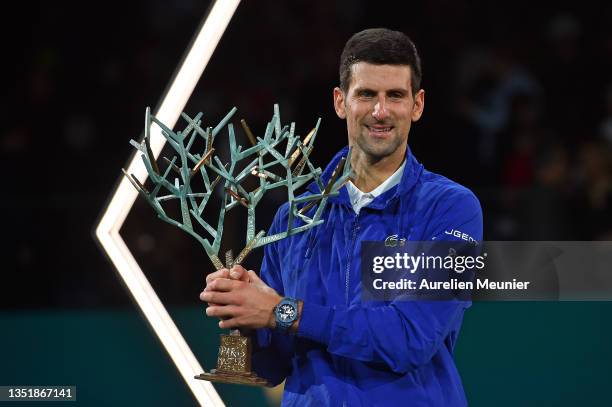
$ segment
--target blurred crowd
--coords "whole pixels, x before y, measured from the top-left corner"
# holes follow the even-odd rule
[[[458,59],[456,74],[456,107],[459,114],[477,133],[478,178],[473,181],[477,190],[482,188],[481,198],[491,211],[487,213],[490,240],[606,240],[612,239],[612,134],[610,130],[612,121],[612,79],[611,73],[612,41],[609,32],[607,38],[586,38],[586,23],[569,14],[553,15],[542,27],[542,38],[532,38],[532,44],[522,44],[521,48],[508,46],[467,49]],[[535,49],[520,49],[531,46]]]
[[[283,121],[295,121],[302,135],[322,116],[324,122],[314,158],[322,166],[346,141],[346,131],[332,110],[331,89],[336,85],[339,54],[349,35],[365,27],[384,26],[404,31],[414,39],[422,54],[426,100],[425,117],[411,132],[410,148],[425,166],[473,189],[483,205],[486,240],[609,240],[612,233],[612,7],[603,3],[558,3],[549,9],[526,1],[476,2],[438,0],[412,5],[361,0],[279,2],[270,0],[242,2],[185,110],[193,115],[202,110],[210,124],[217,122],[234,104],[253,129],[261,131],[271,117],[273,103],[280,103]],[[8,227],[3,237],[5,290],[0,303],[6,306],[69,306],[121,304],[128,299],[91,237],[91,229],[132,150],[127,141],[141,134],[145,106],[157,105],[185,49],[207,9],[208,2],[186,0],[170,3],[157,0],[101,5],[92,10],[86,3],[60,7],[48,2],[16,11],[12,41],[6,53],[13,62],[0,141],[0,155],[5,171],[2,208]],[[125,237],[163,297],[176,303],[195,303],[209,261],[187,235],[158,226],[153,212],[140,201],[125,225]],[[28,287],[27,297],[9,287]],[[270,222],[272,210],[259,220]]]

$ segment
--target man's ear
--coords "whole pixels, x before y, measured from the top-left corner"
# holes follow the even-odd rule
[[[415,122],[419,120],[422,114],[424,109],[424,105],[425,91],[421,88],[414,96],[414,103],[413,110],[411,116],[412,121]]]
[[[335,87],[333,91],[334,106],[337,116],[342,119],[346,119],[346,114],[344,102],[345,102],[345,97],[344,93],[339,87]]]

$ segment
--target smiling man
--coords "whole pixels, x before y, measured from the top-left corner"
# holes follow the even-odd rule
[[[482,215],[479,201],[469,190],[444,177],[425,170],[408,149],[408,136],[412,125],[423,114],[425,93],[421,86],[421,66],[416,47],[404,33],[385,29],[369,29],[351,36],[342,53],[340,64],[340,86],[333,90],[335,112],[347,122],[348,142],[352,149],[351,163],[356,175],[337,196],[330,199],[323,216],[326,222],[321,226],[266,246],[260,276],[239,266],[210,274],[200,299],[209,303],[206,315],[221,318],[221,328],[238,328],[255,336],[254,371],[276,384],[286,379],[283,406],[463,406],[467,404],[459,376],[453,360],[453,351],[468,301],[408,301],[366,302],[361,300],[361,241],[409,240],[422,241],[457,239],[448,230],[456,230],[476,241],[482,240]],[[288,206],[284,205],[277,212],[269,234],[287,229]],[[325,182],[337,164],[348,152],[348,146],[334,157],[322,175]],[[318,187],[312,184],[307,193],[318,193]]]

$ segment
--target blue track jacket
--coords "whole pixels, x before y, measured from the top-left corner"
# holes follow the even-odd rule
[[[407,148],[405,169],[400,183],[379,196],[357,215],[353,210],[345,187],[341,189],[338,196],[330,198],[323,214],[325,224],[266,246],[261,272],[261,278],[281,295],[303,300],[304,304],[297,335],[283,334],[264,329],[257,330],[253,360],[253,369],[276,385],[286,378],[282,406],[467,406],[460,378],[453,360],[453,349],[457,339],[464,312],[471,303],[456,301],[416,301],[364,302],[360,301],[360,241],[384,241],[390,234],[415,241],[461,239],[453,236],[453,231],[458,231],[478,241],[482,241],[482,211],[478,200],[470,190],[442,176],[426,171]],[[286,230],[288,207],[286,203],[277,212],[269,234]],[[336,155],[323,173],[325,184],[341,157],[349,152],[347,147]],[[306,193],[319,193],[318,187],[313,182]]]

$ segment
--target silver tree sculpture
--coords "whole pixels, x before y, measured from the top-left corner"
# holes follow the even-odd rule
[[[321,215],[330,196],[337,195],[338,190],[351,178],[350,153],[339,162],[328,182],[324,186],[320,168],[315,168],[309,159],[319,127],[320,119],[304,140],[295,134],[295,122],[282,127],[278,105],[274,105],[273,117],[267,126],[263,137],[255,137],[244,120],[240,123],[251,144],[247,149],[237,144],[234,127],[230,120],[238,109],[234,108],[214,127],[202,127],[202,112],[191,118],[183,112],[181,116],[188,123],[183,130],[175,132],[153,116],[147,107],[145,117],[145,132],[142,142],[129,141],[140,152],[152,185],[151,192],[132,175],[123,170],[124,174],[157,213],[158,217],[193,236],[203,247],[217,270],[241,263],[252,249],[310,229],[322,223]],[[257,207],[266,192],[281,187],[285,187],[290,208],[286,230],[267,237],[264,231],[256,232],[255,220]],[[234,260],[231,249],[226,254],[226,265],[219,258],[225,214],[237,208],[244,208],[247,213],[246,244]],[[162,134],[175,152],[171,158],[164,157],[162,166],[155,159],[149,146],[152,123],[159,125]],[[214,192],[219,182],[223,183],[219,213],[216,228],[204,220],[203,214]],[[229,162],[224,165],[212,146],[225,127],[229,137]],[[296,189],[313,180],[318,185],[319,193],[296,197]],[[180,217],[173,219],[164,208],[165,203],[177,200],[180,204]],[[257,177],[259,186],[248,192],[245,182],[249,177]],[[198,176],[203,182],[203,191],[196,191],[194,183]],[[196,145],[204,145],[202,153],[194,152]],[[194,228],[194,223],[201,226],[197,232]],[[297,218],[302,221],[298,226]]]

